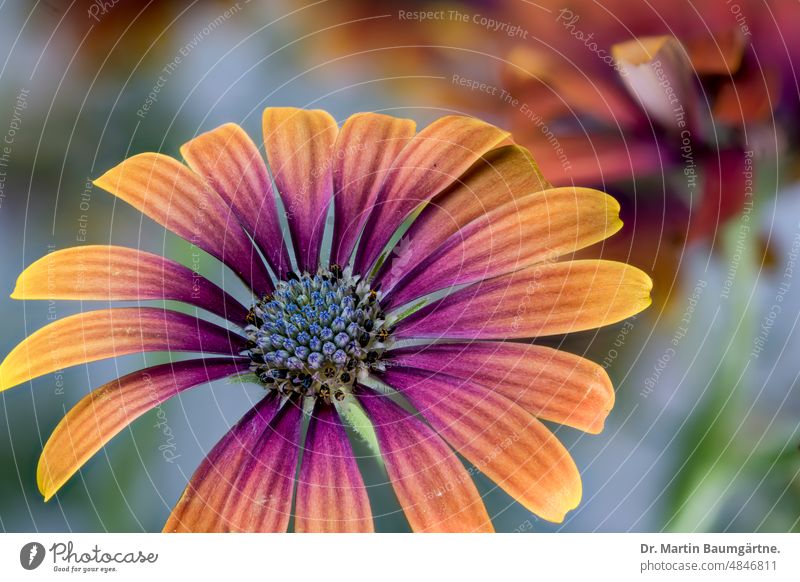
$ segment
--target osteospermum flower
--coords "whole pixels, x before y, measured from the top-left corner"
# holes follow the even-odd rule
[[[196,316],[160,307],[124,307],[85,312],[54,322],[26,338],[0,365],[0,388],[5,389],[66,366],[144,351],[188,352],[202,355],[134,372],[95,389],[68,412],[45,445],[38,468],[38,486],[47,500],[100,448],[134,419],[187,389],[232,375],[250,378],[262,387],[265,396],[221,439],[197,469],[165,525],[165,531],[285,531],[293,514],[296,531],[372,531],[370,502],[345,427],[352,418],[369,418],[388,477],[414,531],[491,531],[493,525],[470,475],[477,468],[542,519],[559,522],[581,497],[580,475],[567,450],[539,418],[598,433],[615,397],[604,369],[580,357],[520,340],[593,328],[626,318],[649,305],[650,279],[626,264],[595,260],[555,260],[606,238],[620,228],[617,202],[602,192],[580,188],[549,188],[528,154],[502,130],[470,117],[444,116],[416,134],[414,121],[369,113],[351,116],[340,129],[328,112],[269,107],[262,118],[268,167],[254,143],[238,125],[228,124],[194,138],[180,150],[188,165],[154,152],[132,156],[94,182],[223,262],[253,291],[248,306],[178,262],[146,252],[114,246],[86,246],[53,252],[24,270],[11,297],[20,299],[175,300],[197,307]],[[231,323],[225,328],[198,316],[207,311]],[[331,205],[335,220],[329,237],[324,226]],[[456,452],[473,465],[465,469]]]
[[[599,185],[627,199],[628,226],[603,253],[606,258],[619,257],[645,265],[659,283],[656,301],[668,306],[684,284],[681,269],[688,246],[697,243],[714,247],[726,224],[748,210],[749,168],[797,149],[796,128],[800,115],[795,69],[800,53],[800,5],[793,0],[746,0],[736,3],[725,0],[652,0],[647,2],[575,0],[567,4],[558,0],[545,0],[537,5],[552,16],[543,18],[520,3],[505,3],[504,19],[523,24],[538,39],[536,43],[516,42],[504,62],[504,87],[524,103],[535,105],[535,111],[501,105],[518,141],[531,149],[552,183]]]

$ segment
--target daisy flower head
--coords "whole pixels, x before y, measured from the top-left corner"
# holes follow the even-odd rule
[[[621,227],[616,200],[590,188],[549,186],[529,154],[503,130],[471,117],[446,116],[417,131],[414,121],[373,113],[353,114],[340,127],[326,111],[269,107],[263,114],[265,159],[255,142],[236,124],[227,124],[192,139],[180,149],[186,164],[158,153],[130,157],[95,181],[99,186],[224,263],[251,291],[248,304],[176,261],[144,251],[116,246],[86,246],[53,252],[29,266],[18,279],[12,298],[130,301],[175,300],[197,308],[193,314],[155,306],[118,307],[84,312],[53,322],[24,339],[0,364],[0,389],[6,389],[61,368],[138,352],[188,352],[192,357],[134,372],[95,389],[66,414],[45,445],[38,467],[38,486],[48,500],[90,457],[137,417],[190,388],[231,376],[247,376],[264,390],[262,397],[204,458],[166,522],[165,531],[286,531],[292,517],[295,531],[373,531],[372,508],[346,426],[360,418],[377,443],[377,453],[413,531],[492,531],[493,525],[471,475],[479,470],[536,515],[557,523],[580,502],[582,482],[571,456],[542,420],[599,433],[615,398],[604,368],[583,358],[530,342],[533,338],[590,329],[625,319],[649,305],[650,278],[627,264],[598,260],[569,260],[572,253],[607,238]],[[212,323],[206,313],[226,319],[227,325]]]

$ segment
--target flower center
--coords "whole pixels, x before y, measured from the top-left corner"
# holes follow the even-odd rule
[[[275,291],[255,303],[250,311],[245,331],[249,341],[245,354],[251,358],[251,370],[256,373],[266,389],[278,390],[283,394],[299,393],[305,396],[324,399],[329,404],[332,398],[341,402],[351,393],[354,382],[370,368],[382,369],[381,357],[391,341],[391,329],[379,304],[381,293],[372,289],[348,268],[344,270],[335,264],[327,269],[320,268],[317,273],[290,274],[287,281],[280,282]]]

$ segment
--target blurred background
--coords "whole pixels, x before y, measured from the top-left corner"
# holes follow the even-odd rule
[[[176,156],[181,143],[222,123],[237,122],[257,138],[262,108],[277,105],[328,109],[340,122],[356,111],[377,111],[414,118],[421,125],[448,112],[475,115],[513,131],[516,140],[530,149],[553,185],[596,186],[621,201],[624,231],[589,254],[628,261],[653,275],[655,303],[637,318],[594,332],[547,339],[547,343],[591,358],[609,370],[618,398],[602,435],[591,436],[559,426],[555,430],[573,454],[584,478],[584,502],[558,526],[540,521],[481,476],[478,483],[498,531],[797,531],[800,527],[800,263],[800,85],[795,65],[800,57],[800,2],[796,0],[540,0],[438,2],[321,0],[316,2],[197,0],[193,2],[9,0],[0,4],[0,317],[2,354],[43,324],[89,307],[67,302],[15,302],[7,298],[21,269],[52,250],[93,242],[134,246],[188,260],[190,247],[93,185],[89,181],[134,152],[157,151]],[[191,390],[141,418],[106,447],[46,505],[37,491],[35,473],[41,446],[64,413],[95,386],[166,357],[150,353],[68,369],[0,394],[0,529],[4,531],[158,531],[201,458],[260,394],[257,386],[221,384]],[[378,471],[366,476],[379,531],[407,531],[397,503]],[[205,259],[201,269],[212,278],[220,276],[212,259]]]

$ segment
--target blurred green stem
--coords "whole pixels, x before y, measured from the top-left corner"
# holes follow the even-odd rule
[[[715,359],[719,364],[702,398],[683,431],[678,473],[672,485],[665,530],[679,532],[712,530],[724,505],[725,497],[734,491],[733,482],[742,468],[742,462],[751,451],[737,448],[742,438],[740,433],[746,410],[748,371],[750,365],[754,331],[761,313],[755,307],[755,293],[762,263],[758,234],[758,211],[773,198],[776,188],[774,164],[764,163],[763,170],[756,172],[753,205],[748,217],[744,213],[724,227],[719,241],[726,275],[730,266],[736,265],[735,278],[727,298],[720,297],[721,323],[727,327],[729,340],[720,342],[720,351]],[[708,350],[710,345],[699,348]]]

